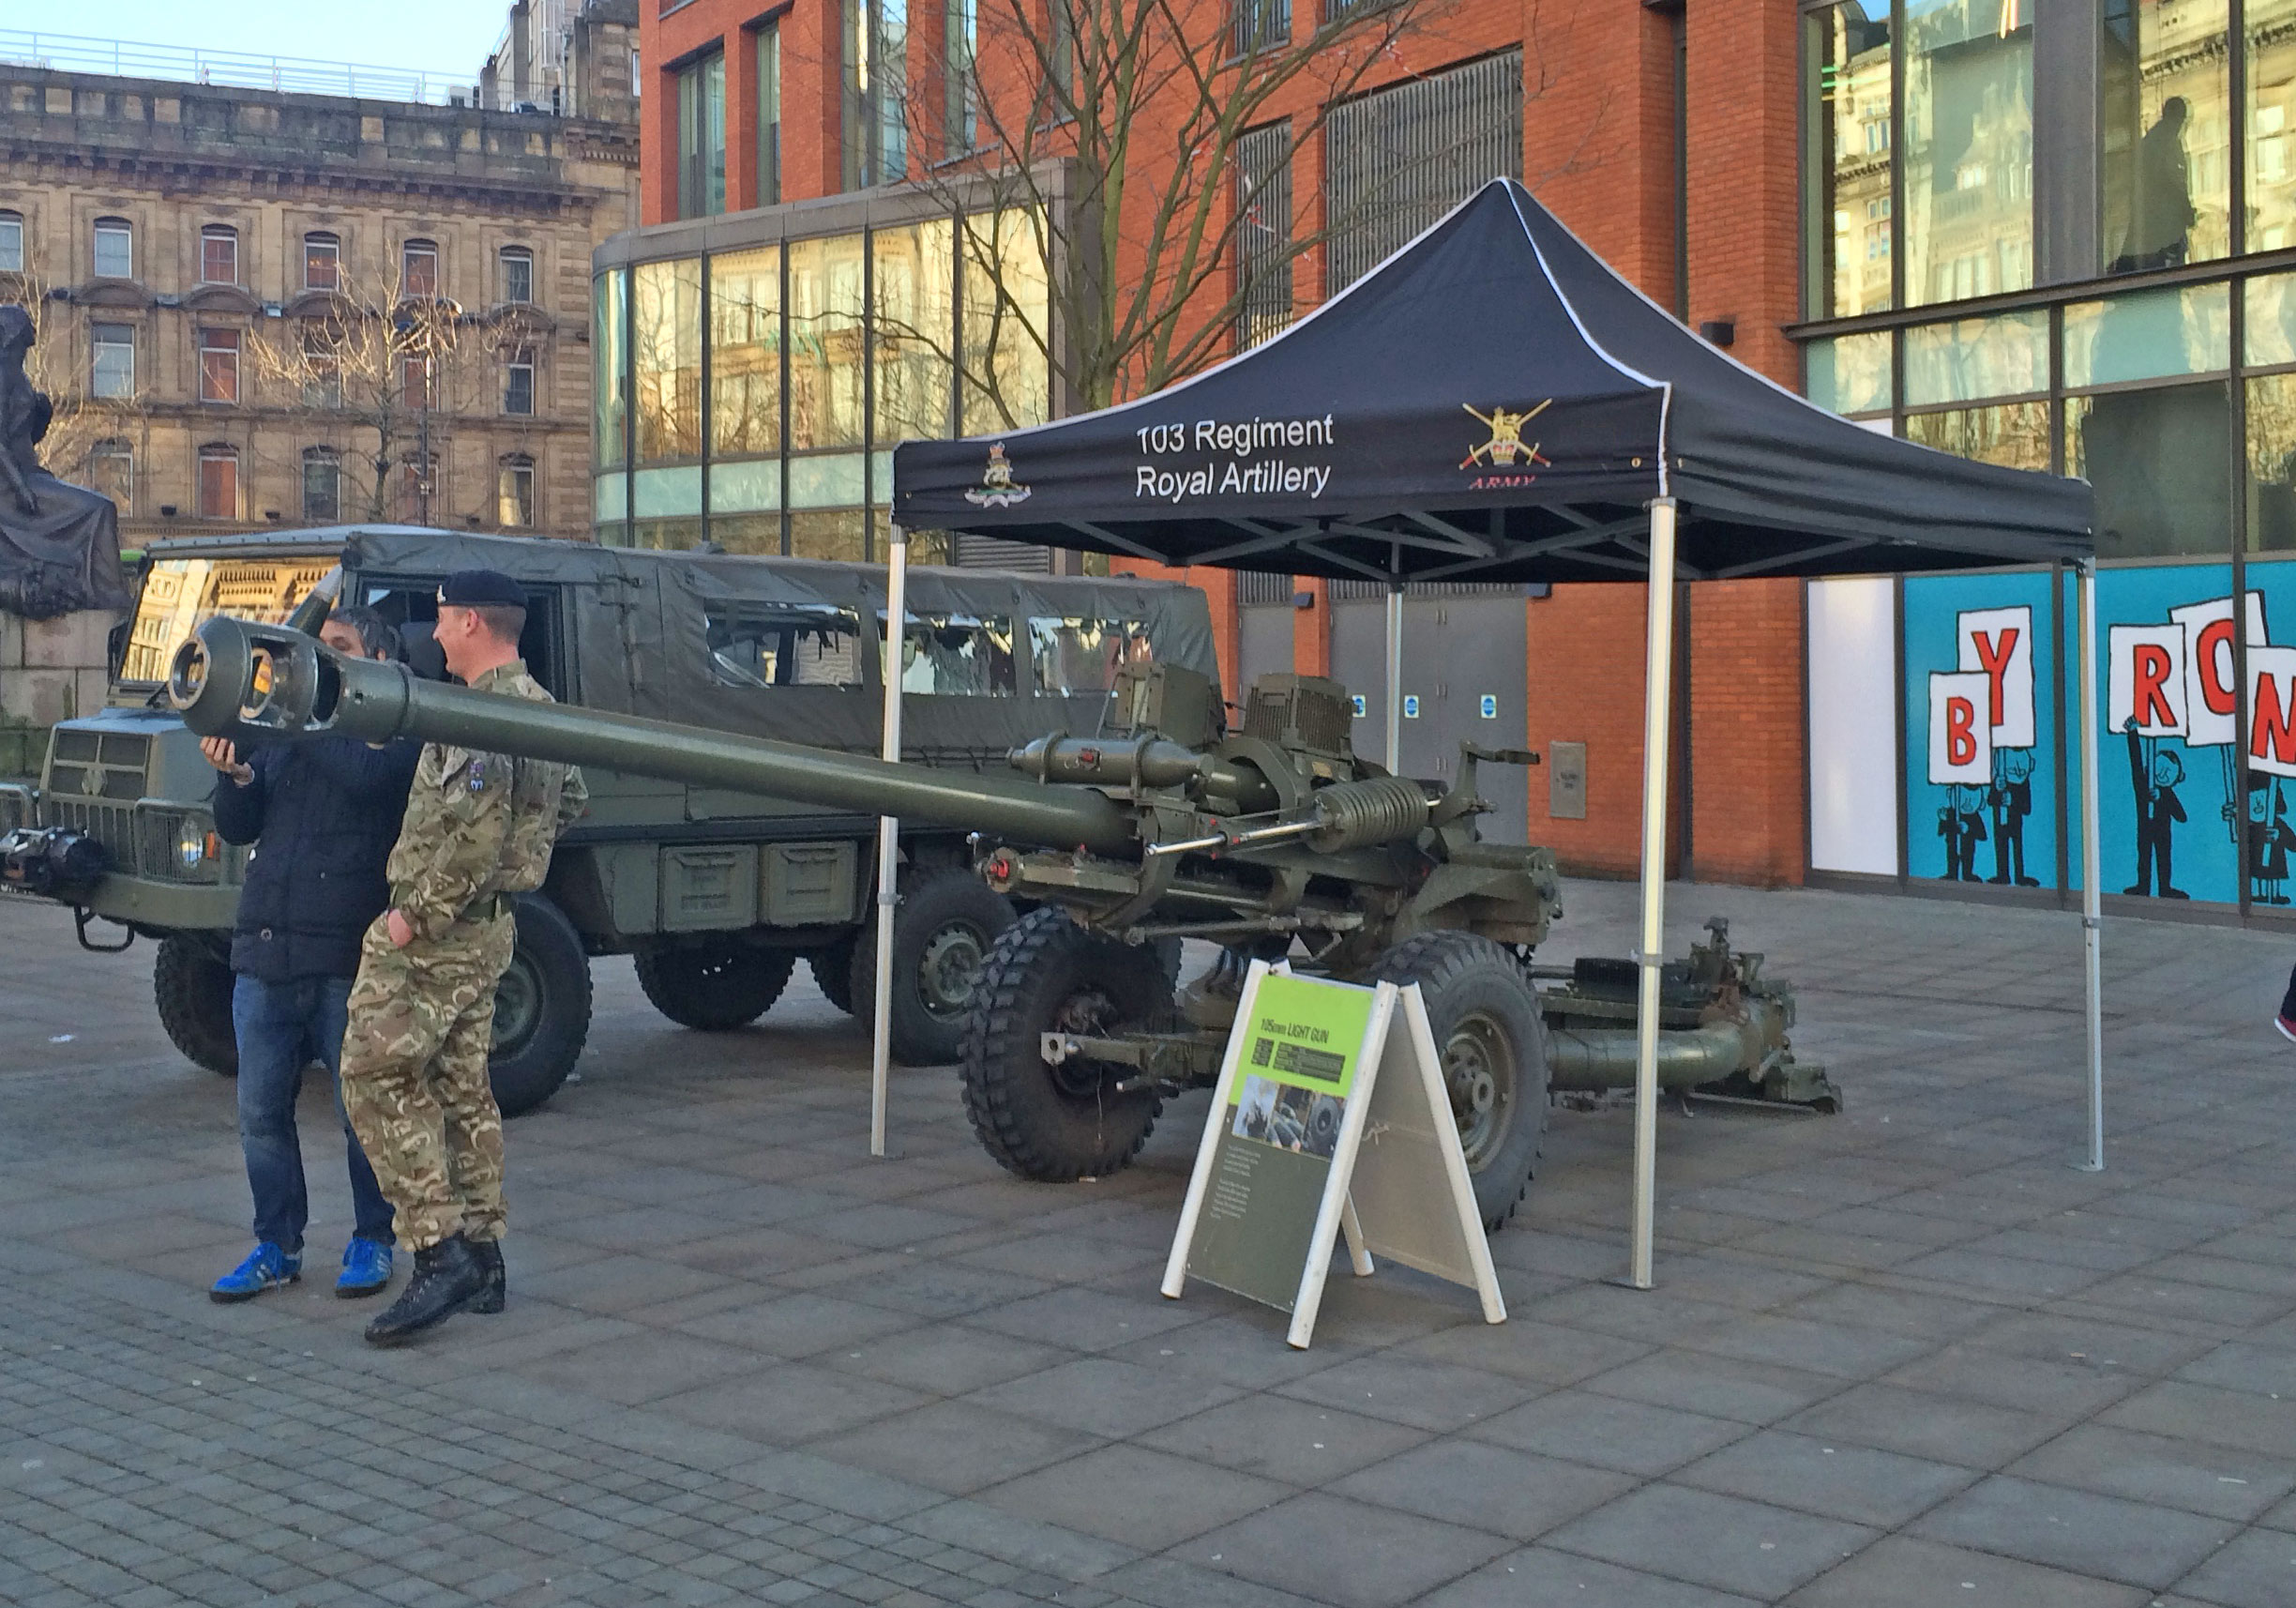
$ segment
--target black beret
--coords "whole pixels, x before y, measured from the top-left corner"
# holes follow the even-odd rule
[[[506,606],[523,608],[527,603],[526,595],[519,584],[500,572],[484,569],[473,569],[457,572],[446,577],[440,586],[438,600],[443,605],[463,607]]]

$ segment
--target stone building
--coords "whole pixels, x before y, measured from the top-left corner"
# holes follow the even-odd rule
[[[637,135],[631,81],[636,0],[592,0],[569,23],[565,61],[588,76],[580,116],[487,110],[467,91],[445,105],[116,77],[0,63],[0,297],[34,306],[41,327],[35,376],[59,402],[48,459],[56,472],[113,495],[127,545],[163,535],[374,518],[575,536],[589,534],[590,251],[637,220]]]

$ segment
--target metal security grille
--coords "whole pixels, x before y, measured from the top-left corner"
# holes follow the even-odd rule
[[[1291,34],[1291,0],[1233,0],[1233,54],[1243,56],[1287,46]]]
[[[1238,572],[1236,583],[1238,604],[1244,606],[1290,604],[1294,589],[1294,581],[1292,575],[1249,571]]]
[[[1366,96],[1334,110],[1326,128],[1327,198],[1331,235],[1327,250],[1326,295],[1337,295],[1495,176],[1521,178],[1523,152],[1522,54],[1518,49]]]
[[[955,557],[956,567],[1048,575],[1052,572],[1052,548],[977,535],[959,533],[955,538]]]
[[[1515,583],[1437,582],[1433,583],[1407,583],[1404,592],[1407,599],[1458,598],[1487,596],[1525,595],[1525,586]],[[1357,601],[1383,599],[1388,591],[1384,584],[1367,581],[1334,580],[1330,584],[1330,597],[1334,602]]]
[[[1288,327],[1293,315],[1292,267],[1293,253],[1292,227],[1292,142],[1289,125],[1277,124],[1244,133],[1236,143],[1237,269],[1241,300],[1238,320],[1238,346],[1248,349]]]

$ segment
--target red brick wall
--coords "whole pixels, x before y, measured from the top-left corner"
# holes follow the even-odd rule
[[[1692,824],[1690,850],[1694,876],[1704,880],[1774,886],[1801,883],[1806,862],[1805,680],[1802,584],[1797,580],[1749,580],[1697,584],[1689,589],[1687,628],[1692,735]]]
[[[1640,842],[1647,594],[1640,584],[1559,585],[1551,598],[1527,603],[1528,736],[1531,747],[1543,754],[1557,740],[1587,744],[1587,812],[1583,821],[1551,817],[1545,768],[1532,771],[1529,824],[1533,841],[1552,847],[1567,872],[1630,876],[1638,871]],[[1679,797],[1669,812],[1669,874],[1677,868],[1681,837]]]
[[[1688,192],[1689,323],[1729,319],[1737,326],[1731,356],[1784,385],[1799,387],[1799,358],[1781,328],[1798,315],[1797,11],[1792,0],[1701,0],[1687,8],[1687,90],[1690,111]]]

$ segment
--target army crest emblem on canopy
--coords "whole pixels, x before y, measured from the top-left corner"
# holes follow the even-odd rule
[[[1032,493],[1030,487],[1016,482],[1002,442],[991,446],[981,486],[965,491],[966,500],[982,508],[1008,508],[1026,500]]]

